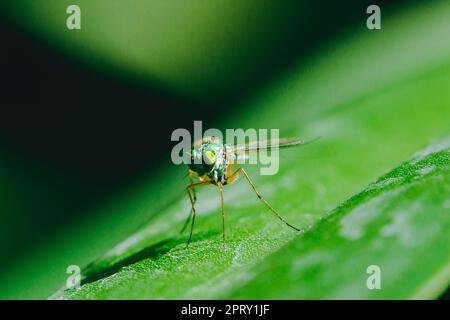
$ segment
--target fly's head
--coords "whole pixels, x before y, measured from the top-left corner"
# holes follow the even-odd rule
[[[218,156],[222,147],[218,143],[207,142],[198,147],[191,149],[191,157],[189,167],[190,169],[199,175],[203,175],[212,172],[215,168]]]

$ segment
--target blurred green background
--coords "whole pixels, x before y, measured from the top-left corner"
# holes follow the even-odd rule
[[[400,161],[407,160],[409,154],[448,130],[449,102],[445,89],[450,57],[448,4],[444,1],[381,1],[383,30],[369,31],[366,27],[366,8],[372,2],[350,1],[344,5],[334,1],[266,1],[244,0],[191,1],[23,0],[18,1],[6,0],[0,6],[2,45],[1,62],[3,79],[0,127],[0,262],[2,266],[0,298],[46,298],[58,289],[66,279],[65,268],[71,264],[86,265],[135,231],[158,211],[183,195],[183,169],[171,165],[168,155],[171,149],[170,132],[179,127],[192,128],[193,120],[204,120],[204,127],[278,127],[284,134],[301,133],[300,126],[307,127],[305,120],[333,115],[335,106],[354,107],[372,92],[384,92],[412,79],[425,80],[423,100],[430,104],[412,108],[411,121],[400,125],[397,137],[387,150],[392,156],[375,171],[322,207],[329,210]],[[66,7],[77,3],[82,9],[82,31],[68,31],[66,27]],[[442,70],[439,80],[426,82],[423,73]],[[408,116],[407,107],[399,108],[404,114],[387,114],[395,120]],[[420,125],[420,118],[428,113],[427,124]],[[360,126],[378,128],[368,120]],[[378,132],[388,143],[392,137]],[[411,95],[411,105],[419,98]],[[402,144],[400,138],[414,142]]]

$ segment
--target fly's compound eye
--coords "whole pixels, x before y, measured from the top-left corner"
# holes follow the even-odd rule
[[[214,152],[209,150],[205,152],[204,152],[203,156],[203,160],[206,165],[210,166],[214,165],[216,160],[216,156]]]

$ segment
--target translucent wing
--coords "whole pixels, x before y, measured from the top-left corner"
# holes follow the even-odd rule
[[[313,139],[309,140],[305,140],[295,137],[291,138],[285,138],[255,141],[243,144],[232,146],[230,152],[236,154],[248,153],[252,152],[257,152],[260,150],[278,148],[283,148],[309,144],[314,142],[320,139],[320,137]]]

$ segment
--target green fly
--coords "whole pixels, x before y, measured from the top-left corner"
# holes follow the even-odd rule
[[[221,201],[222,227],[223,241],[225,244],[225,217],[223,187],[230,184],[241,174],[243,175],[260,201],[285,224],[296,231],[301,231],[300,229],[287,222],[261,195],[254,185],[247,172],[241,167],[234,171],[233,170],[237,161],[248,157],[250,153],[258,152],[265,149],[283,148],[307,144],[316,140],[305,141],[298,138],[287,138],[258,141],[254,141],[246,144],[234,145],[224,144],[215,137],[209,136],[193,143],[190,154],[190,162],[188,165],[188,175],[191,182],[186,188],[191,204],[191,212],[182,229],[181,232],[185,230],[192,216],[189,240],[188,238],[187,247],[191,242],[196,212],[195,204],[196,198],[195,188],[211,185],[217,186],[220,192]],[[194,183],[195,176],[200,182]]]

